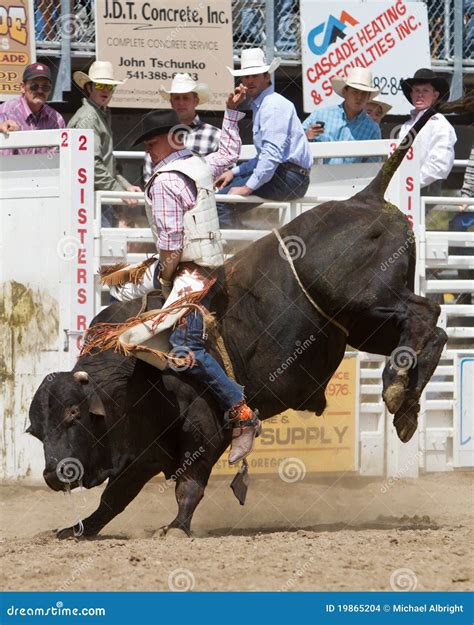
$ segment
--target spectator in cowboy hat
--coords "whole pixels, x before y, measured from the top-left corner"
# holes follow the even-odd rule
[[[112,64],[104,61],[96,61],[91,65],[88,75],[80,70],[73,73],[73,80],[86,94],[81,107],[69,121],[68,128],[90,129],[94,130],[94,155],[95,159],[94,174],[94,190],[141,192],[140,187],[130,184],[124,177],[117,173],[116,163],[113,154],[113,144],[110,113],[108,106],[112,98],[115,88],[125,82],[115,79]],[[138,203],[130,198],[123,201],[130,206],[134,206]]]
[[[453,127],[441,113],[435,113],[417,136],[414,143],[414,147],[418,153],[420,166],[420,186],[422,190],[422,195],[440,195],[442,180],[447,178],[454,163],[454,148],[457,138]],[[428,108],[433,107],[447,100],[449,96],[449,84],[446,79],[439,77],[430,69],[423,68],[416,71],[413,77],[402,81],[402,89],[405,96],[414,107],[411,112],[410,117],[402,126],[400,130],[400,138],[404,137],[416,121]]]
[[[160,91],[163,98],[169,102],[178,115],[180,125],[187,128],[183,128],[183,132],[187,131],[183,141],[186,148],[201,156],[217,151],[221,132],[219,128],[201,121],[196,111],[197,106],[205,104],[210,98],[210,90],[206,84],[195,82],[188,73],[178,73],[173,79],[169,91],[161,86]],[[152,167],[150,155],[146,154],[143,172],[144,182],[147,183],[152,174]]]
[[[370,118],[365,109],[369,101],[378,95],[379,91],[372,87],[372,73],[365,68],[355,67],[348,70],[346,79],[335,76],[331,80],[334,91],[343,98],[343,102],[337,105],[317,109],[302,123],[309,141],[347,141],[376,140],[381,139],[381,133],[379,125]],[[338,158],[323,159],[325,163],[333,164],[367,162],[377,162],[379,157],[336,157]]]
[[[0,104],[0,131],[6,134],[13,131],[42,130],[64,128],[65,124],[63,117],[45,102],[52,89],[52,82],[51,71],[46,64],[38,62],[29,65],[24,69],[21,86],[21,96]],[[8,149],[0,152],[1,156],[16,154],[30,154],[51,152],[51,147],[38,147],[34,148]]]
[[[382,101],[378,96],[369,100],[366,106],[366,111],[368,115],[374,122],[380,126],[380,124],[383,118],[392,108],[392,106],[386,102]]]
[[[280,65],[280,59],[276,58],[270,63],[266,62],[263,51],[257,48],[242,50],[240,71],[227,68],[234,77],[242,77],[242,84],[247,90],[253,113],[253,128],[254,144],[257,150],[256,157],[223,173],[216,182],[219,193],[246,196],[255,194],[263,198],[278,201],[285,201],[305,196],[309,183],[309,175],[313,159],[294,106],[289,100],[274,92],[270,75]],[[235,227],[242,227],[236,211],[244,211],[259,205],[219,203],[218,208],[220,225],[224,228]]]

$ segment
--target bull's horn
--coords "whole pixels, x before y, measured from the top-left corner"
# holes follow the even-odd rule
[[[89,376],[87,372],[83,371],[76,371],[73,375],[74,379],[83,384],[87,384],[89,381]]]

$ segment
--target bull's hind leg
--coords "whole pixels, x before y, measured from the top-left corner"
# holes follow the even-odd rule
[[[176,481],[175,494],[178,505],[178,512],[176,517],[169,525],[161,527],[159,531],[160,536],[172,535],[174,537],[191,537],[191,524],[194,513],[199,503],[203,498],[205,489],[210,474],[210,470],[207,476],[201,475],[197,478],[189,476],[185,476],[179,477]]]
[[[440,306],[431,301],[407,291],[398,296],[395,306],[373,308],[359,318],[351,330],[348,343],[363,351],[389,356],[389,360],[383,372],[383,397],[389,411],[395,415],[394,422],[400,440],[407,442],[416,430],[419,410],[419,398],[436,367],[447,338],[446,333],[435,325],[440,311]]]
[[[171,535],[175,537],[184,536],[191,537],[191,522],[195,511],[204,494],[206,484],[203,484],[202,481],[187,477],[177,478],[176,485],[175,494],[178,505],[178,513],[175,519],[168,525],[160,528],[159,532],[160,536]]]
[[[417,357],[416,367],[410,370],[409,375],[409,381],[404,400],[395,414],[393,422],[400,440],[405,443],[409,441],[416,430],[418,424],[419,400],[423,390],[433,374],[439,361],[442,352],[447,340],[447,336],[444,330],[437,326],[432,337]]]
[[[430,342],[434,341],[437,336],[436,324],[440,311],[439,305],[425,298],[411,294],[406,300],[402,300],[397,309],[397,325],[400,331],[398,343],[394,350],[390,353],[390,358],[384,370],[383,377],[383,399],[389,411],[393,414],[397,413],[401,408],[408,395],[408,387],[413,385],[413,380],[418,374],[418,360],[429,360],[431,355]],[[434,365],[435,367],[439,359],[439,353]]]

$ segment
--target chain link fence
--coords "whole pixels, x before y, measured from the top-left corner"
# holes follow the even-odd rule
[[[68,15],[61,16],[61,0],[35,0],[35,19],[36,39],[39,48],[58,48],[63,33],[70,33],[72,50],[89,50],[94,55],[95,39],[94,10],[95,0],[70,0]],[[234,55],[239,56],[242,49],[249,47],[266,47],[267,37],[266,10],[267,0],[233,0],[232,7],[234,42]],[[274,0],[274,36],[275,52],[285,60],[301,60],[299,5],[299,0]],[[431,0],[427,3],[432,57],[436,61],[452,61],[454,53],[454,0]],[[464,31],[463,46],[463,58],[468,61],[474,61],[474,0],[465,0],[463,24]]]

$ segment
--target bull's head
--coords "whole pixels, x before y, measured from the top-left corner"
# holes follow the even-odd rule
[[[36,392],[30,407],[29,415],[31,424],[27,431],[43,443],[45,458],[44,478],[49,487],[56,491],[75,487],[81,484],[88,488],[101,483],[107,478],[110,465],[108,449],[106,443],[105,409],[96,387],[86,371],[60,372],[51,374],[46,377]]]

